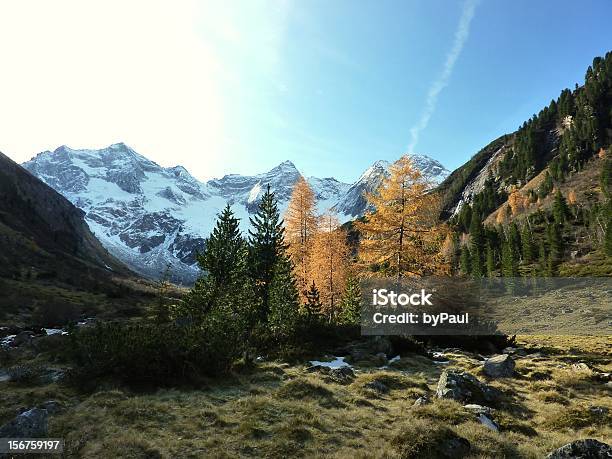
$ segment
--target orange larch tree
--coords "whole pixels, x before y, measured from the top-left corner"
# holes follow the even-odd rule
[[[315,214],[315,196],[313,190],[301,175],[294,187],[291,198],[284,216],[285,232],[285,239],[288,244],[288,252],[294,264],[295,274],[301,299],[304,301],[310,283],[309,274],[309,261],[314,234],[317,232],[317,222]]]
[[[320,292],[320,298],[323,308],[323,312],[331,323],[339,316],[341,300],[346,284],[350,260],[350,252],[347,242],[347,234],[340,226],[338,219],[330,212],[320,217],[319,224],[319,230],[314,239],[310,268],[311,276]]]
[[[409,157],[404,156],[390,167],[390,176],[383,180],[377,192],[366,194],[366,199],[374,210],[366,214],[364,222],[356,222],[356,226],[360,233],[359,261],[368,268],[375,266],[378,273],[389,276],[395,276],[398,281],[403,277],[448,272],[448,266],[442,259],[440,248],[445,236],[445,227],[438,223],[440,204],[439,196],[429,191],[433,187],[414,166]]]

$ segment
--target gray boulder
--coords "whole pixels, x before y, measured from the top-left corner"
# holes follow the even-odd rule
[[[483,425],[489,429],[494,431],[497,432],[499,431],[499,425],[488,415],[484,414],[480,414],[476,417],[481,423]]]
[[[484,364],[483,371],[485,375],[492,378],[507,377],[511,377],[514,373],[515,363],[511,356],[507,354],[502,354],[490,358],[486,360]]]
[[[315,372],[324,375],[327,380],[344,385],[349,384],[354,380],[355,374],[351,367],[347,367],[335,368],[331,368],[321,365],[315,365],[306,369],[306,371],[313,373]]]
[[[545,457],[548,459],[608,459],[612,458],[612,446],[594,439],[581,439],[567,444],[550,453]]]
[[[498,396],[498,392],[480,381],[470,373],[453,370],[445,370],[441,375],[437,385],[435,397],[440,398],[451,399],[467,403],[487,404],[496,400]]]
[[[0,438],[38,438],[47,436],[48,428],[48,412],[44,409],[34,408],[20,414],[6,424],[0,427]]]

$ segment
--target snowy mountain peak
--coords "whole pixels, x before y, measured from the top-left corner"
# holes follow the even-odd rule
[[[183,166],[163,167],[141,155],[123,143],[117,143],[101,149],[72,149],[67,146],[43,152],[24,164],[25,168],[66,197],[86,213],[86,220],[93,232],[109,251],[136,271],[151,277],[158,277],[169,262],[177,282],[192,283],[199,273],[195,259],[196,250],[202,250],[206,238],[213,228],[217,214],[229,203],[240,222],[242,229],[247,230],[250,215],[256,212],[262,195],[268,184],[275,194],[281,213],[285,212],[295,183],[302,176],[292,161],[284,161],[266,172],[250,176],[233,174],[204,182],[197,181]],[[354,184],[343,183],[332,177],[324,178],[311,177],[307,179],[315,194],[319,213],[332,209],[337,213],[342,222],[363,214],[367,205],[363,193],[375,190],[388,172],[390,162],[382,160],[372,164]],[[434,176],[439,171],[442,176],[446,170],[436,161],[419,154],[415,161],[416,165]]]

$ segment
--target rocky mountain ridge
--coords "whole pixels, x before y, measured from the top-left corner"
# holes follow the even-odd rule
[[[276,194],[281,212],[286,209],[294,185],[301,174],[291,161],[285,161],[267,172],[251,176],[233,174],[203,182],[197,180],[182,166],[164,168],[136,152],[125,144],[119,143],[100,150],[77,150],[62,146],[53,151],[44,151],[22,166],[63,195],[85,212],[86,219],[93,232],[110,252],[138,272],[149,277],[158,277],[170,264],[174,281],[189,284],[198,276],[195,254],[203,248],[204,240],[212,229],[217,213],[227,204],[231,205],[244,230],[248,229],[249,218],[256,210],[263,191],[269,185]],[[330,178],[307,177],[316,196],[318,212],[331,210],[344,222],[362,215],[367,205],[362,193],[376,189],[387,172],[391,163],[377,160],[353,185]],[[412,155],[413,161],[433,183],[440,183],[449,172],[438,162],[424,155]]]

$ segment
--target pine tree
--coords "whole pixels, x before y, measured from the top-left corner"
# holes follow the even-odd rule
[[[312,318],[322,313],[322,305],[320,299],[320,293],[314,281],[312,281],[311,285],[304,295],[306,299],[304,306],[307,316]]]
[[[508,232],[508,241],[514,254],[514,258],[518,263],[518,256],[521,252],[521,246],[520,233],[517,226],[514,221],[509,227]]]
[[[201,270],[208,274],[206,275],[213,280],[216,286],[224,286],[233,283],[236,276],[242,276],[246,268],[246,263],[247,245],[241,234],[239,226],[239,220],[234,215],[228,204],[219,215],[215,226],[210,236],[204,240],[205,250],[197,255],[197,261]]]
[[[471,264],[471,272],[473,276],[480,277],[484,275],[486,270],[484,262],[485,250],[485,231],[481,221],[480,215],[476,212],[472,212],[472,220],[470,224],[470,242]]]
[[[545,270],[547,259],[547,255],[546,248],[543,238],[541,241],[540,239],[539,250],[539,256],[538,254],[540,269],[543,273]]]
[[[426,192],[432,187],[414,166],[409,158],[405,156],[390,167],[390,177],[384,179],[376,193],[366,194],[367,202],[373,210],[366,215],[363,222],[357,222],[356,226],[361,234],[359,253],[360,261],[370,267],[374,265],[382,275],[394,275],[398,280],[407,275],[420,275],[448,270],[440,253],[441,236],[442,231],[438,224],[439,207],[440,203],[438,195]]]
[[[210,236],[206,239],[204,244],[205,248],[203,252],[197,254],[197,262],[204,274],[196,283],[190,295],[190,302],[198,308],[200,313],[206,313],[214,306],[220,295],[224,292],[237,286],[241,288],[246,285],[248,276],[247,267],[247,245],[240,232],[238,219],[234,215],[228,204],[219,215],[215,226]]]
[[[609,198],[606,204],[602,210],[602,215],[606,224],[605,223],[604,244],[604,251],[608,256],[612,256],[612,198]]]
[[[600,178],[600,182],[601,188],[603,192],[606,196],[612,196],[612,159],[605,159],[602,170]]]
[[[225,337],[228,346],[240,347],[247,362],[251,360],[250,353],[252,331],[255,324],[255,312],[260,305],[254,290],[247,264],[247,245],[239,230],[239,220],[235,217],[228,205],[221,213],[211,234],[206,240],[204,251],[196,256],[199,264],[204,273],[196,282],[185,303],[178,310],[197,324],[207,327],[226,327],[224,333],[232,333]]]
[[[506,277],[518,277],[518,262],[516,254],[518,253],[513,247],[512,241],[508,240],[503,242],[502,247],[502,275]]]
[[[495,252],[490,243],[487,243],[486,248],[486,273],[488,277],[493,277],[494,275],[495,270],[496,266],[495,259]]]
[[[349,276],[346,283],[346,287],[342,298],[341,305],[340,322],[343,323],[356,325],[360,323],[361,317],[361,290],[359,282],[357,278],[353,276]]]
[[[256,215],[249,220],[253,229],[249,231],[249,268],[258,296],[261,300],[262,305],[260,313],[260,320],[266,324],[270,308],[270,290],[277,263],[281,263],[285,267],[291,265],[286,252],[287,247],[284,240],[284,227],[279,214],[275,196],[268,186],[262,198]]]
[[[532,262],[534,257],[534,253],[532,235],[529,225],[526,221],[522,229],[521,235],[522,251],[523,263],[528,264]]]
[[[269,330],[276,341],[280,343],[288,342],[293,336],[296,330],[298,324],[299,314],[299,297],[295,280],[293,273],[293,267],[290,259],[286,256],[281,256],[274,265],[272,277],[269,288],[269,314],[267,318],[267,322]]]
[[[311,188],[304,178],[300,176],[294,187],[284,218],[286,240],[288,244],[288,252],[293,262],[295,269],[295,273],[299,291],[302,293],[302,301],[306,300],[303,296],[304,292],[308,290],[309,276],[309,270],[312,242],[317,231],[317,223],[315,213],[315,195]]]
[[[604,249],[607,256],[612,257],[612,221],[609,220],[606,226],[605,236],[604,243]]]
[[[554,200],[553,205],[553,217],[556,224],[563,224],[566,220],[569,215],[569,209],[567,203],[565,199],[559,190],[557,190]]]
[[[318,231],[314,240],[311,261],[311,277],[319,287],[326,317],[331,323],[336,317],[340,304],[340,299],[344,290],[349,262],[349,251],[346,233],[340,228],[337,218],[329,213],[321,217]]]
[[[471,257],[469,249],[467,245],[463,245],[461,249],[460,262],[460,270],[461,274],[465,275],[469,275],[471,272]]]
[[[560,224],[553,224],[548,227],[548,244],[550,248],[548,256],[548,266],[547,273],[551,276],[556,274],[556,269],[563,256],[564,246],[562,237],[561,226]]]

